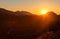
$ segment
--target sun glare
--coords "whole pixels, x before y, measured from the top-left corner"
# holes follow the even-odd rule
[[[48,11],[46,10],[42,10],[41,12],[42,16],[43,14],[47,14]]]
[[[50,11],[48,10],[42,9],[44,10],[39,10],[37,14],[38,15],[45,15]]]

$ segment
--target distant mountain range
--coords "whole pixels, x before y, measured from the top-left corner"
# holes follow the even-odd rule
[[[29,37],[33,36],[32,37],[35,38],[34,36],[38,36],[46,31],[54,31],[54,32],[58,30],[60,27],[59,28],[60,24],[60,15],[57,15],[57,14],[53,12],[49,12],[45,15],[36,15],[26,11],[17,11],[15,12],[11,11],[1,8],[0,9],[0,32],[2,33],[0,33],[2,37],[0,37],[1,38],[5,37],[4,38],[4,39],[8,37],[8,36],[12,36],[8,38],[11,38],[12,39],[12,37],[17,39],[18,38],[22,38],[19,36],[23,36],[21,37],[23,38],[27,37],[27,39],[32,39]],[[19,34],[18,35],[18,33],[19,33]]]
[[[43,25],[45,23],[49,25],[51,23],[48,23],[48,20],[50,22],[54,21],[55,22],[58,19],[58,15],[51,11],[51,12],[48,12],[46,15],[43,16],[43,15],[36,15],[26,11],[16,11],[17,12],[10,11],[5,9],[6,9],[0,8],[0,17],[2,17],[3,16],[3,18],[8,17],[9,19],[11,19],[13,18],[19,20],[19,19],[22,19],[25,20],[27,22],[28,19],[31,19],[30,21],[32,21],[32,24],[34,22],[36,23],[38,20],[39,22],[41,21],[42,22],[43,21]],[[17,18],[18,18],[18,19]],[[26,19],[26,20],[25,19]],[[21,20],[20,20],[21,21]],[[29,21],[28,21],[29,22]]]
[[[32,15],[32,13],[25,11],[16,11],[15,13],[18,15]]]
[[[2,13],[7,15],[8,14],[19,15],[32,15],[32,13],[25,11],[17,11],[15,12],[11,11],[1,8],[0,9],[0,15]]]

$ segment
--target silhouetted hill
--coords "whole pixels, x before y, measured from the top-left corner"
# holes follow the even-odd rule
[[[47,14],[48,20],[51,22],[49,24],[51,25],[49,25],[51,30],[54,31],[56,31],[58,26],[58,15],[53,12],[48,12]]]
[[[25,11],[16,11],[15,13],[18,15],[32,15],[32,13]]]
[[[46,14],[54,15],[58,15],[52,11],[51,11]]]
[[[33,14],[29,15],[30,13],[25,11],[22,11],[17,13],[17,16],[15,12],[9,11],[10,10],[0,9],[0,35],[1,37],[0,37],[2,39],[2,38],[5,39],[6,38],[6,39],[10,39],[11,38],[11,39],[18,39],[19,37],[20,39],[25,39],[26,38],[26,39],[32,39],[32,38],[35,38],[34,36],[36,36],[40,34],[40,32],[39,29],[37,28],[37,24],[36,24],[38,22],[38,19],[36,15],[33,15]],[[19,14],[22,14],[22,15],[19,15]],[[19,13],[19,14],[18,13]],[[26,14],[25,14],[26,13]]]
[[[15,12],[7,10],[2,8],[0,8],[0,14],[9,15],[13,14]]]
[[[41,22],[41,25],[43,30],[44,29],[44,30],[47,29],[47,30],[49,29],[48,27],[53,27],[56,26],[54,25],[57,21],[58,20],[58,15],[53,12],[49,12],[46,15],[42,15],[40,16],[41,17],[40,19],[42,20],[40,22]],[[44,28],[46,28],[44,29]]]
[[[57,31],[58,31],[60,27],[59,28],[60,24],[60,22],[59,18],[60,20],[60,15],[58,15],[53,12],[49,12],[45,15],[36,15],[26,11],[17,11],[15,12],[11,11],[1,8],[0,9],[0,38],[3,39],[35,39],[39,36],[40,36],[46,32],[48,32],[52,31],[57,33]]]

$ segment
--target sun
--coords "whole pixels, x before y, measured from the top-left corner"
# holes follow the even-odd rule
[[[43,10],[37,10],[39,11],[35,14],[40,15],[45,15],[50,11],[46,9],[41,9]]]
[[[47,14],[48,11],[46,10],[41,10],[41,15]]]

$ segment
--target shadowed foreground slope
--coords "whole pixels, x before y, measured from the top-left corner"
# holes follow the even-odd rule
[[[57,37],[56,39],[58,38],[57,36],[58,34],[56,33],[60,33],[57,31],[60,31],[59,27],[60,29],[59,25],[60,27],[60,20],[59,22],[60,16],[58,15],[57,15],[53,12],[47,12],[49,13],[45,16],[41,16],[35,15],[25,11],[20,11],[14,12],[10,11],[0,8],[0,38],[3,39],[35,39],[40,36],[44,37],[44,36],[46,32],[50,32],[53,31],[54,32],[56,37]],[[52,38],[54,37],[50,37]],[[41,39],[43,39],[42,37]],[[46,33],[46,35],[47,35],[47,34]],[[48,38],[48,37],[47,36],[47,38]],[[55,39],[55,36],[54,38]]]

